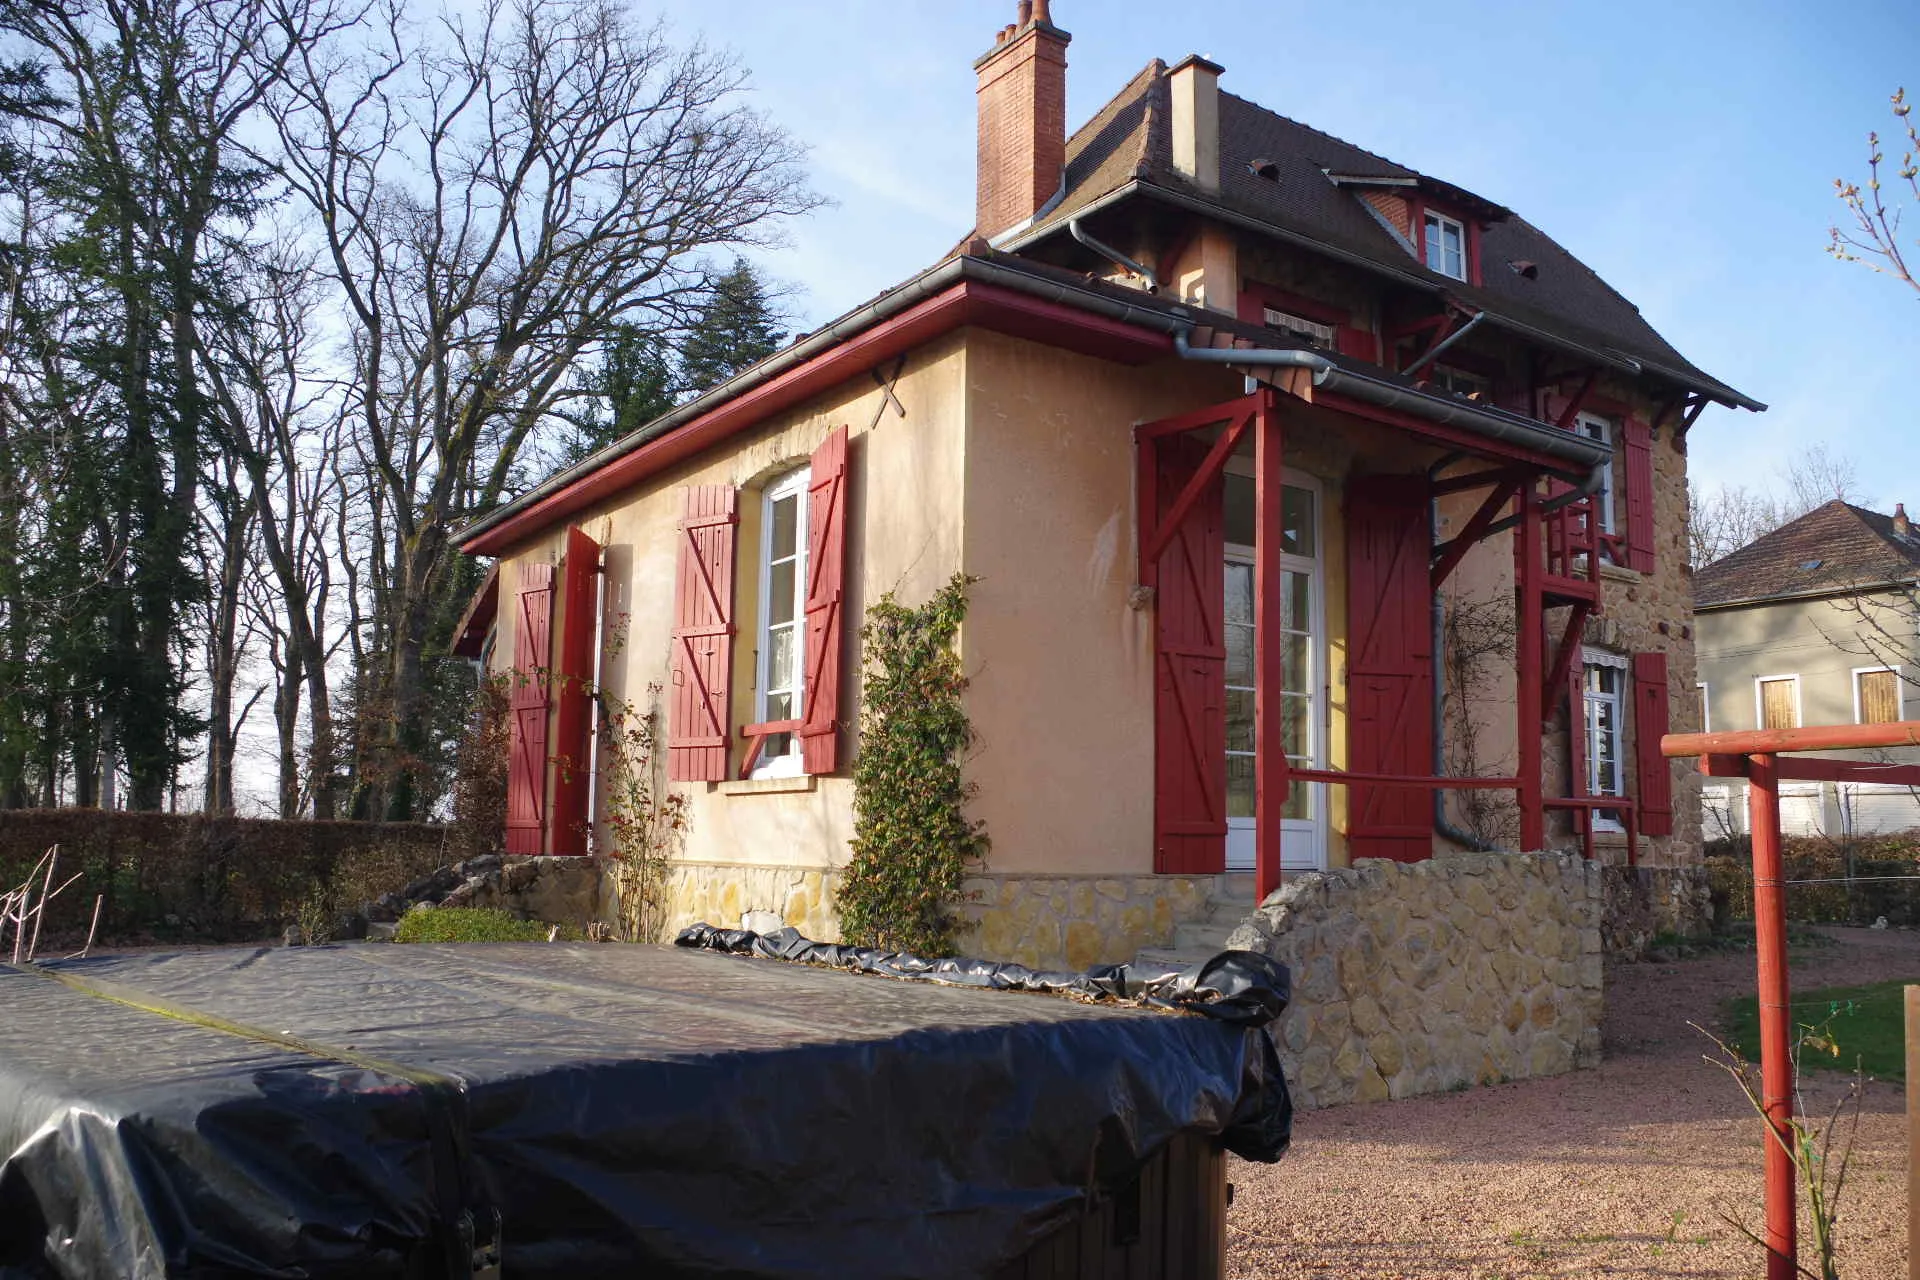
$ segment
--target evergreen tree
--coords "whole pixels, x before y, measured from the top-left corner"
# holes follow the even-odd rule
[[[757,274],[744,259],[736,259],[733,268],[715,282],[701,315],[682,348],[680,382],[683,389],[698,395],[779,349],[785,335],[776,328],[779,319]]]
[[[575,420],[565,446],[565,461],[570,464],[637,430],[674,407],[674,368],[663,338],[637,325],[622,322],[605,345],[602,363],[590,381],[594,407],[586,417]]]

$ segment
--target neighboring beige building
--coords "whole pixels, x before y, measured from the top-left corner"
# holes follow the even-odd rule
[[[1686,432],[1707,404],[1764,408],[1690,365],[1628,303],[1552,240],[1504,208],[1220,91],[1217,64],[1151,62],[1070,139],[1064,132],[1066,35],[1036,3],[981,56],[976,228],[945,260],[540,486],[460,534],[466,552],[498,557],[498,575],[458,641],[498,671],[547,672],[517,695],[510,852],[584,850],[593,763],[581,681],[660,709],[689,822],[674,864],[674,922],[783,923],[834,936],[831,889],[852,832],[864,613],[886,591],[917,604],[958,571],[977,577],[961,642],[978,745],[965,764],[994,850],[970,888],[968,950],[1047,966],[1125,960],[1216,914],[1244,914],[1259,878],[1383,856],[1409,862],[1470,845],[1573,847],[1589,823],[1598,854],[1669,865],[1698,858],[1697,784],[1656,750],[1661,731],[1692,727],[1691,600],[1684,556]],[[1461,610],[1492,622],[1493,645],[1460,671],[1445,660]],[[1504,779],[1492,789],[1435,788],[1436,773]]]
[[[1714,731],[1873,723],[1920,717],[1920,633],[1920,539],[1900,505],[1890,517],[1836,499],[1701,569],[1695,575],[1699,692],[1706,727]],[[1782,826],[1789,834],[1871,834],[1920,827],[1920,800],[1909,787],[1865,783],[1801,782],[1781,785]],[[1713,782],[1703,792],[1708,838],[1746,831],[1745,783]],[[1840,754],[1920,764],[1920,747]]]

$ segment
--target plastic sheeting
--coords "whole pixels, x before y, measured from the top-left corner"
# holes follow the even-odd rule
[[[1216,1135],[1244,1156],[1274,1160],[1289,1140],[1290,1108],[1269,1034],[1259,1024],[949,986],[890,982],[691,949],[530,944],[444,947],[364,946],[103,957],[0,972],[0,1277],[193,1276],[409,1277],[504,1276],[954,1277],[990,1274],[1132,1171],[1176,1132]]]

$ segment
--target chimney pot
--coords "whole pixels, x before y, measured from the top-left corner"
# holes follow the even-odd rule
[[[1905,537],[1910,535],[1911,525],[1903,503],[1897,503],[1895,509],[1892,520],[1893,530],[1899,536]]]
[[[1021,0],[1017,10],[1021,21],[997,32],[994,47],[976,61],[978,126],[977,145],[976,234],[993,239],[1027,223],[1060,190],[1066,155],[1066,48],[1071,36],[1052,26],[1047,0]]]

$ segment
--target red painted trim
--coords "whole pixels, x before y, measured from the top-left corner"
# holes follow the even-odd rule
[[[1910,746],[1920,745],[1920,721],[1902,721],[1863,725],[1832,725],[1797,728],[1666,735],[1661,744],[1663,754],[1671,758],[1724,754],[1746,755],[1797,751]]]
[[[1512,790],[1518,787],[1520,779],[1513,777],[1436,777],[1429,775],[1310,769],[1291,769],[1289,775],[1292,780],[1343,785],[1366,784],[1386,784],[1424,790],[1487,789]]]
[[[1156,561],[1206,489],[1223,471],[1227,460],[1245,434],[1252,416],[1243,416],[1233,421],[1215,442],[1199,468],[1187,482],[1164,517],[1155,523],[1142,551],[1143,559]]]
[[[489,569],[481,585],[470,600],[466,610],[454,628],[454,640],[449,650],[453,655],[478,660],[484,651],[486,637],[495,625],[498,607],[499,587],[499,564],[497,560]]]
[[[1431,570],[1431,586],[1437,590],[1475,544],[1483,538],[1487,529],[1513,498],[1522,483],[1518,480],[1512,480],[1498,486],[1483,502],[1459,535],[1446,545],[1439,560]]]
[[[1543,719],[1542,682],[1544,628],[1542,538],[1538,488],[1530,483],[1520,491],[1520,522],[1514,540],[1516,589],[1518,593],[1516,707],[1519,784],[1517,802],[1520,813],[1521,849],[1544,849],[1543,772],[1543,743],[1539,727]]]
[[[970,325],[1121,363],[1138,364],[1172,352],[1171,337],[996,286],[964,281],[830,349],[586,475],[499,524],[459,544],[465,554],[501,554],[526,539],[730,437],[894,357],[956,329]]]
[[[561,575],[561,640],[556,666],[554,731],[550,752],[554,769],[553,802],[547,818],[547,849],[554,855],[586,855],[592,815],[588,811],[588,781],[592,770],[591,733],[593,662],[598,643],[597,616],[600,546],[578,528],[570,528]]]
[[[1483,284],[1481,232],[1481,224],[1477,221],[1464,218],[1460,220],[1465,229],[1468,282],[1477,287]]]
[[[1461,449],[1474,455],[1524,462],[1537,469],[1560,472],[1568,470],[1572,464],[1549,454],[1495,440],[1336,393],[1316,389],[1314,399],[1315,406],[1350,414],[1356,417],[1390,426]]]
[[[1280,886],[1282,860],[1282,816],[1289,788],[1284,738],[1283,655],[1285,639],[1281,626],[1283,607],[1283,432],[1274,391],[1262,391],[1253,420],[1256,424],[1255,447],[1255,811],[1256,899],[1263,901]]]

